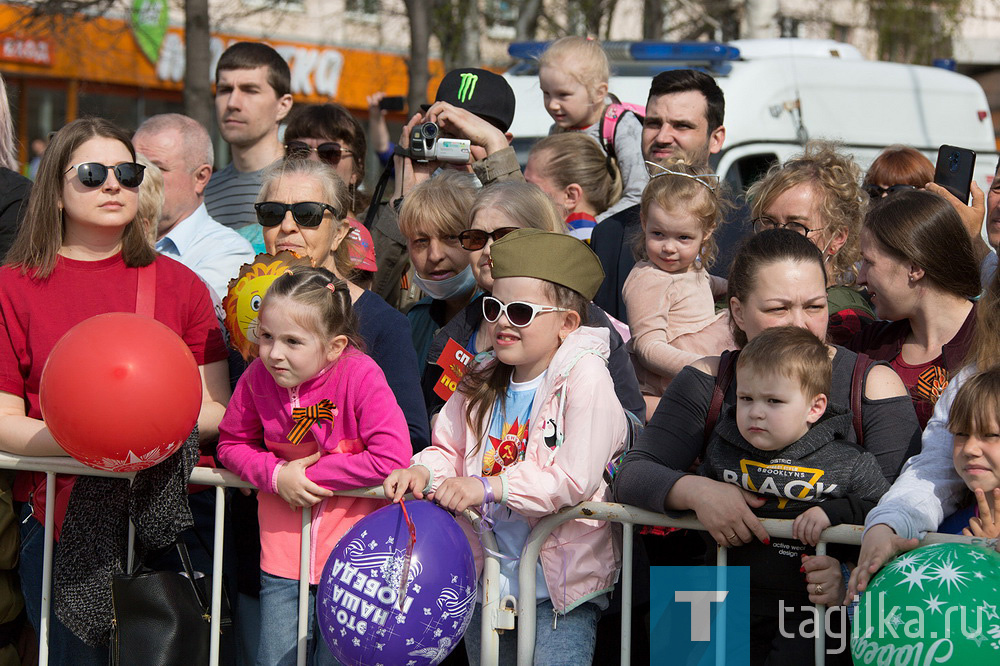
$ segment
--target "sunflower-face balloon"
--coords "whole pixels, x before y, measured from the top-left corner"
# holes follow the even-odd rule
[[[241,268],[238,276],[230,280],[227,294],[222,302],[225,314],[225,325],[229,333],[231,346],[238,351],[247,362],[258,356],[258,314],[264,295],[276,279],[296,266],[312,266],[310,260],[288,251],[282,251],[274,255],[263,253],[257,255],[252,264],[244,264]]]

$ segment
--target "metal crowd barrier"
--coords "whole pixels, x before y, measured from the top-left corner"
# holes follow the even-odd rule
[[[522,553],[519,568],[520,597],[515,610],[500,606],[500,562],[496,557],[487,555],[480,584],[483,595],[481,631],[481,665],[494,666],[499,663],[499,631],[512,628],[515,614],[518,621],[517,664],[521,666],[532,666],[536,625],[535,590],[535,572],[542,545],[551,532],[562,523],[579,518],[615,522],[623,524],[621,642],[621,665],[631,664],[631,651],[633,528],[635,524],[705,530],[694,517],[675,518],[621,504],[586,502],[544,518],[532,529]],[[223,552],[225,500],[225,487],[254,488],[227,470],[195,467],[190,480],[192,484],[213,486],[216,500],[212,583],[210,665],[219,664],[219,629],[222,593],[222,557],[214,557]],[[23,457],[0,452],[0,468],[47,473],[46,506],[55,506],[55,479],[58,474],[124,477],[130,476],[90,468],[69,457]],[[46,510],[45,521],[41,612],[39,638],[39,666],[47,666],[51,603],[52,568],[54,544],[54,512]],[[311,510],[306,507],[303,511],[299,591],[297,665],[305,666],[307,649],[309,561]],[[860,545],[863,527],[854,525],[842,525],[826,529],[816,549],[818,555],[826,554],[826,543]],[[815,652],[817,665],[825,664],[825,606],[816,604],[818,625]],[[791,538],[792,521],[765,519],[761,522],[772,537]],[[969,542],[969,537],[935,533],[927,535],[921,544],[951,541]],[[379,486],[335,493],[339,495],[369,497],[385,497]],[[496,552],[498,548],[492,532],[486,531],[481,538],[486,549]],[[725,567],[727,549],[719,547],[718,566]],[[474,512],[467,511],[466,516],[475,523],[479,519]],[[130,559],[133,532],[130,528]]]
[[[580,518],[621,523],[623,527],[621,626],[621,665],[628,666],[631,662],[631,643],[633,542],[632,533],[635,524],[705,530],[704,526],[693,517],[672,518],[665,515],[617,503],[585,502],[541,519],[532,530],[524,547],[519,565],[519,596],[517,612],[518,625],[517,666],[532,666],[536,631],[535,574],[538,558],[544,541],[555,528],[568,521]],[[864,527],[857,525],[840,525],[825,529],[816,548],[816,555],[825,555],[828,542],[860,546]],[[821,666],[825,665],[825,605],[816,604],[817,625],[816,629],[815,664]],[[788,538],[792,536],[792,520],[762,519],[763,526],[771,537]],[[943,542],[972,542],[972,538],[952,534],[930,533],[921,541],[921,545]],[[727,548],[718,547],[717,567],[725,567]],[[724,654],[724,642],[718,641],[717,648],[719,655]]]
[[[215,666],[219,663],[219,647],[222,587],[225,487],[255,488],[227,470],[195,467],[190,478],[191,484],[213,486],[216,497],[212,579],[210,665]],[[90,468],[69,457],[23,457],[0,452],[0,468],[21,471],[45,472],[47,476],[46,507],[55,507],[55,479],[58,474],[128,478],[133,476]],[[494,666],[498,663],[499,643],[492,619],[496,617],[499,606],[499,561],[494,557],[487,557],[481,584],[483,590],[482,659],[483,666]],[[44,666],[48,664],[48,639],[50,631],[52,571],[54,544],[54,511],[45,511],[43,569],[38,664]],[[297,666],[306,666],[308,615],[310,611],[308,600],[311,509],[303,508],[299,590]],[[382,487],[337,492],[337,496],[384,497]],[[495,552],[498,548],[492,533],[487,531],[482,537],[485,547]],[[129,538],[131,569],[131,554],[134,532],[130,525]],[[474,513],[466,512],[471,521],[479,521]]]

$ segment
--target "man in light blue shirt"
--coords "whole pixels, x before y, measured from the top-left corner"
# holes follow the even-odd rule
[[[220,299],[226,295],[230,279],[237,276],[242,265],[253,261],[254,254],[251,244],[237,232],[217,222],[208,214],[204,201],[204,191],[211,177],[214,158],[213,148],[208,131],[196,121],[180,114],[160,114],[147,119],[136,132],[133,141],[137,151],[143,154],[164,173],[164,205],[158,227],[156,246],[157,251],[182,263],[199,275],[212,289]]]

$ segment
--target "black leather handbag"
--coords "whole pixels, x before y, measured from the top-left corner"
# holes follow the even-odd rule
[[[130,574],[120,574],[113,577],[112,594],[114,616],[110,649],[110,663],[114,666],[200,666],[209,662],[211,591],[211,578],[193,570],[187,548],[181,539],[176,545],[185,572],[157,571],[142,567]]]

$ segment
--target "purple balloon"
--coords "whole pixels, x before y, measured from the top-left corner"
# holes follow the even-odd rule
[[[416,540],[407,571],[406,558],[410,535],[401,507],[395,504],[381,508],[362,519],[342,537],[325,565],[317,593],[317,610],[320,630],[335,657],[346,666],[433,666],[439,663],[457,646],[471,619],[477,596],[477,585],[475,561],[467,537],[452,515],[430,501],[406,501],[406,509],[415,528]],[[401,604],[398,597],[405,569],[406,592]]]

